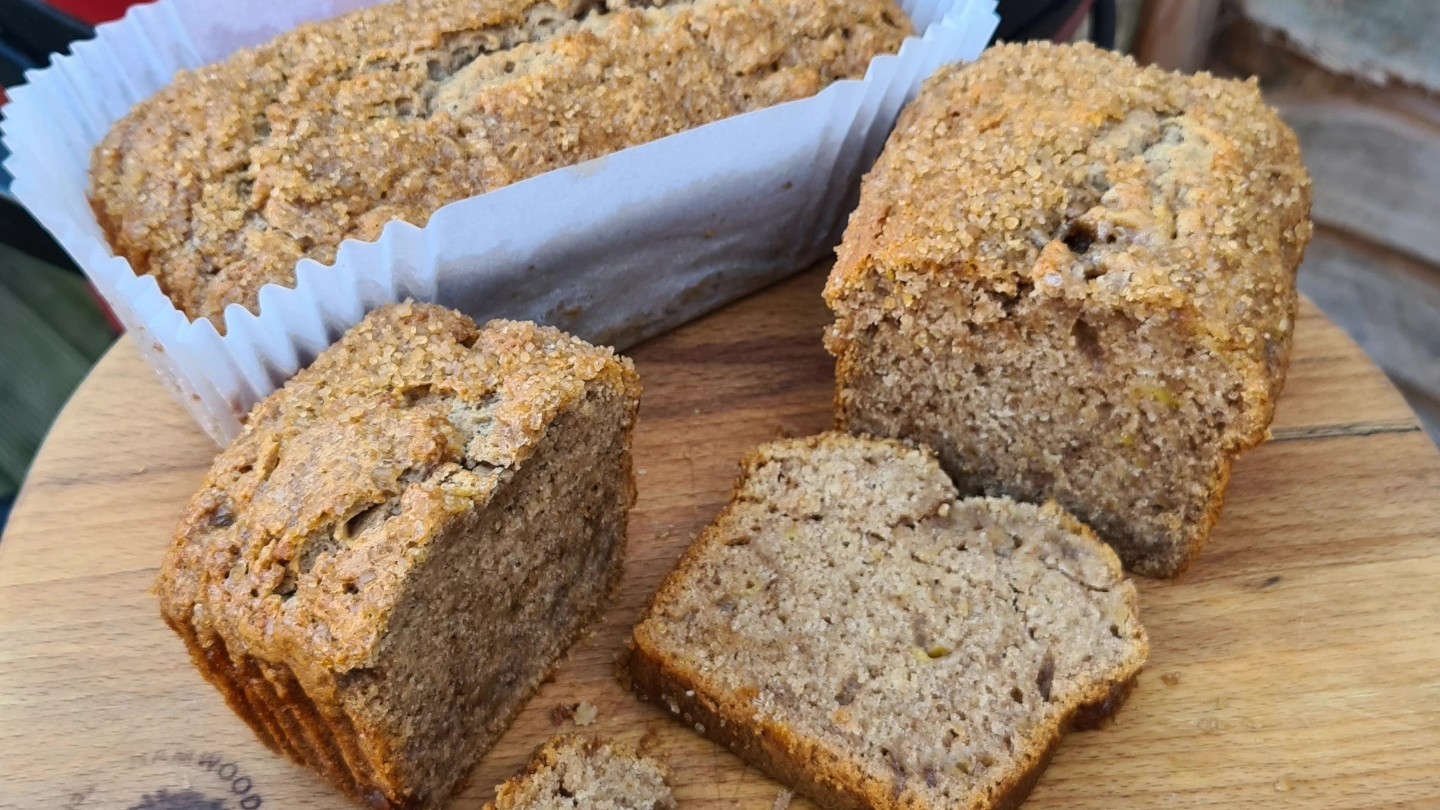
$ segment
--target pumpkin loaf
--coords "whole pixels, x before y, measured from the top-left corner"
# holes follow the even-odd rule
[[[732,503],[696,541],[661,587],[634,633],[626,673],[635,691],[825,808],[1013,808],[1025,797],[1066,729],[1096,724],[1125,698],[1149,651],[1135,592],[1112,550],[1054,505],[1038,506],[995,498],[962,499],[931,453],[894,442],[833,434],[763,445],[746,463]]]
[[[656,760],[643,756],[627,744],[585,735],[564,735],[550,740],[536,752],[525,772],[498,787],[495,801],[485,806],[487,810],[673,810],[676,806],[666,767]]]
[[[634,498],[629,442],[640,390],[630,361],[552,329],[498,320],[481,329],[459,313],[428,305],[400,304],[374,312],[287,384],[255,407],[241,435],[216,460],[184,514],[156,584],[165,620],[186,642],[195,665],[266,744],[322,774],[337,788],[374,807],[439,807],[501,733],[570,644],[599,611],[621,568],[628,509]]]
[[[92,154],[90,197],[111,246],[140,273],[151,274],[181,312],[223,328],[222,311],[232,303],[254,310],[263,284],[294,285],[296,263],[304,257],[330,264],[342,239],[374,240],[392,219],[423,226],[442,205],[737,114],[814,94],[835,80],[862,77],[872,57],[896,51],[912,27],[894,0],[397,0],[296,29],[217,64],[184,73],[117,123]]]
[[[1286,372],[1297,305],[1295,275],[1310,235],[1311,186],[1293,134],[1263,101],[1255,84],[1139,67],[1129,58],[1084,45],[1025,44],[994,47],[969,67],[947,67],[931,78],[903,115],[864,186],[824,294],[836,318],[826,340],[836,359],[838,425],[857,432],[914,439],[934,447],[963,492],[1057,501],[1097,531],[1135,572],[1173,577],[1197,555],[1219,513],[1234,457],[1265,439]]]

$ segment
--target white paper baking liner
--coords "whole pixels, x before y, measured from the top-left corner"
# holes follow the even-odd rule
[[[137,276],[126,260],[113,255],[87,201],[89,155],[115,121],[170,81],[176,71],[223,59],[237,49],[262,42],[303,22],[335,16],[375,0],[268,0],[233,4],[209,0],[159,0],[99,29],[98,35],[12,91],[3,129],[14,193],[83,268],[152,364],[211,437],[224,444],[237,434],[243,414],[372,308],[409,297],[447,304],[478,318],[511,317],[550,323],[597,343],[628,347],[816,262],[838,242],[864,170],[874,161],[899,109],[942,63],[976,58],[997,24],[993,0],[900,0],[921,35],[907,40],[899,54],[875,59],[863,80],[839,81],[814,97],[731,118],[445,206],[423,228],[392,221],[375,243],[345,242],[332,267],[302,260],[293,290],[272,285],[260,291],[258,315],[232,304],[223,337],[206,318],[192,322],[169,302],[151,276]]]

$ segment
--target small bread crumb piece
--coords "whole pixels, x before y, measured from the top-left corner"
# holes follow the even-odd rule
[[[578,726],[588,726],[593,724],[596,720],[598,715],[598,708],[589,702],[580,702],[574,711],[573,716],[574,723]]]
[[[552,724],[558,726],[573,719],[579,704],[573,703],[559,704],[552,709],[551,714],[551,720]]]
[[[778,793],[772,806],[772,810],[787,810],[793,797],[792,791],[782,789]]]

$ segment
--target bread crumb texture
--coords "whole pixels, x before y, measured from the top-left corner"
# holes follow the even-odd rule
[[[897,51],[911,25],[892,0],[397,0],[305,26],[210,66],[186,72],[115,125],[92,155],[90,199],[113,248],[140,273],[152,274],[181,312],[217,323],[229,303],[256,310],[258,291],[266,283],[293,286],[295,263],[303,258],[331,263],[342,239],[374,240],[392,219],[420,226],[442,205],[729,116],[813,94],[837,79],[861,77],[873,55]]]
[[[188,643],[197,666],[266,743],[321,772],[342,790],[382,806],[427,807],[442,802],[596,611],[620,572],[627,510],[634,499],[628,447],[640,390],[631,362],[550,328],[502,320],[479,329],[469,318],[436,306],[405,303],[375,311],[252,412],[240,437],[219,455],[185,511],[156,583],[164,617]]]
[[[498,787],[495,801],[486,806],[487,810],[669,810],[676,806],[666,767],[655,759],[643,756],[630,745],[593,736],[569,735],[551,739],[537,751],[525,772]]]
[[[589,726],[594,724],[598,718],[598,708],[593,704],[582,701],[577,705],[573,715],[573,720],[576,726]]]
[[[694,724],[791,788],[829,807],[921,808],[1014,806],[1027,792],[1063,731],[1108,715],[1127,692],[1149,651],[1134,592],[1113,552],[1058,508],[985,498],[961,499],[932,454],[903,444],[835,433],[765,445],[747,460],[733,502],[693,545],[655,597],[634,636],[627,672],[636,690],[688,725]]]
[[[1052,497],[1096,529],[1138,572],[1173,575],[1192,559],[1218,514],[1233,455],[1265,439],[1288,362],[1297,298],[1293,280],[1310,235],[1311,186],[1293,134],[1263,101],[1256,84],[1169,73],[1087,45],[1028,44],[992,47],[974,64],[940,69],[906,110],[864,185],[824,294],[836,318],[826,343],[836,357],[840,424],[859,432],[906,437],[934,446],[963,490],[1041,501]]]

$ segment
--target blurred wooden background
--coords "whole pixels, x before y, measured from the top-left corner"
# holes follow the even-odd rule
[[[1435,441],[1440,444],[1440,43],[1440,3],[1424,0],[1149,0],[1144,5],[1134,43],[1136,58],[1173,68],[1258,77],[1267,96],[1296,131],[1315,183],[1315,236],[1300,275],[1300,288],[1372,356],[1403,392]]]

